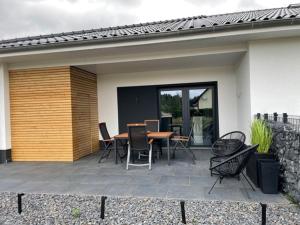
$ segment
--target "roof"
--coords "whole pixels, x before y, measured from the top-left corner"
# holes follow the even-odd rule
[[[158,37],[184,34],[189,33],[214,32],[219,30],[248,29],[261,26],[288,25],[297,24],[300,20],[300,4],[290,5],[288,7],[248,11],[216,15],[206,16],[203,15],[199,16],[146,23],[121,26],[87,30],[36,36],[6,40],[0,41],[0,52],[15,51],[30,49],[50,47],[69,46],[80,44],[90,44],[110,41],[112,42],[132,39],[134,40],[146,38],[153,38]]]

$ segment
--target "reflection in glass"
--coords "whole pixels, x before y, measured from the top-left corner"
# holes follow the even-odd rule
[[[183,121],[182,112],[182,91],[180,90],[164,90],[160,92],[160,103],[161,125],[161,130],[164,131],[173,131],[179,134],[181,134],[182,125]]]
[[[189,92],[190,119],[191,126],[193,126],[193,143],[191,144],[198,145],[211,145],[213,140],[213,129],[214,131],[213,122],[213,115],[212,88],[203,88],[201,89],[190,89]]]

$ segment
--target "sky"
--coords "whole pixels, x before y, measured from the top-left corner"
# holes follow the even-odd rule
[[[0,0],[0,40],[21,37],[44,34],[73,31],[137,23],[179,18],[200,15],[209,15],[247,10],[280,7],[285,7],[293,3],[300,3],[300,0],[266,0],[262,1],[254,0]]]

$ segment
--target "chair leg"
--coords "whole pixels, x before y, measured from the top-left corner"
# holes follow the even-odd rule
[[[255,190],[251,183],[243,172],[241,172],[241,173],[245,179],[252,189],[254,192]]]
[[[193,152],[189,147],[188,150],[192,156],[193,165],[194,164],[196,164],[195,159],[196,161],[196,158]]]
[[[130,157],[130,145],[128,148],[127,158],[127,162],[126,169],[128,170],[129,169]]]
[[[219,180],[221,179],[220,175],[216,180],[211,188],[208,193],[209,195],[218,181]]]
[[[122,158],[119,151],[117,149],[117,154],[120,159],[121,163],[123,162]]]
[[[210,159],[210,167],[209,168],[213,167],[212,166],[212,159]],[[213,174],[212,170],[210,170],[210,174],[212,177]]]
[[[177,141],[174,146],[173,149],[173,154],[172,158],[175,159],[175,152],[179,142]]]
[[[152,160],[152,145],[150,145],[149,158],[149,170],[153,169],[151,168],[152,164],[151,166]]]
[[[105,150],[103,150],[98,161],[98,163],[101,163],[101,161],[104,157]]]
[[[106,146],[102,153],[101,153],[98,163],[101,163],[101,160],[104,158],[108,158],[112,149],[110,148],[108,147],[110,146]]]

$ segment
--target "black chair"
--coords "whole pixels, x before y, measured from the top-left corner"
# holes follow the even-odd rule
[[[210,160],[210,166],[211,166],[213,162],[218,162],[222,161],[223,158],[226,158],[240,151],[244,148],[245,144],[246,137],[245,134],[239,131],[233,131],[222,136],[216,140],[212,146],[211,150],[213,155],[214,155]],[[211,170],[211,175],[215,174]]]
[[[101,135],[103,139],[102,142],[104,146],[104,151],[103,149],[98,162],[99,164],[103,158],[108,158],[110,154],[112,149],[113,149],[113,140],[110,136],[107,129],[106,124],[105,122],[101,122],[103,123],[99,123],[99,128]]]
[[[149,132],[159,132],[160,130],[160,124],[159,120],[144,120],[144,122],[146,125],[146,130]],[[161,154],[162,156],[162,141],[160,140],[154,140],[153,143],[153,153],[154,155],[156,151],[156,153],[158,160]]]
[[[173,148],[173,157],[175,157],[175,151],[180,149],[185,151],[185,152],[190,154],[192,157],[193,164],[195,164],[196,157],[195,156],[193,152],[190,147],[190,145],[192,137],[193,129],[193,125],[191,128],[188,136],[175,136],[170,140],[175,144]]]
[[[240,174],[243,174],[242,175],[248,183],[254,192],[255,190],[248,179],[243,172],[251,156],[256,150],[258,146],[259,145],[255,145],[253,146],[247,147],[247,148],[227,158],[222,158],[224,159],[220,162],[213,162],[209,169],[215,173],[213,174],[218,174],[218,177],[208,193],[210,194],[213,189],[215,185],[218,181],[222,182],[222,180],[226,177],[236,178],[240,181]]]
[[[215,156],[221,156],[219,157],[225,156],[229,156],[234,154],[240,150],[244,145],[246,138],[245,134],[239,131],[233,131],[222,136],[215,141],[211,148],[212,152]]]
[[[149,166],[149,170],[151,170],[152,154],[152,145],[153,139],[149,140],[148,141],[146,126],[144,125],[136,125],[134,126],[128,126],[128,139],[129,143],[128,147],[127,162],[126,169],[128,170],[129,169],[129,165],[134,166]],[[149,162],[140,164],[134,163],[135,162],[130,163],[130,157],[134,158],[135,152],[140,153],[144,153],[146,152],[149,158]]]
[[[159,125],[159,120],[144,120],[144,124],[146,125],[146,130],[150,132],[159,132],[159,128],[160,124]]]

